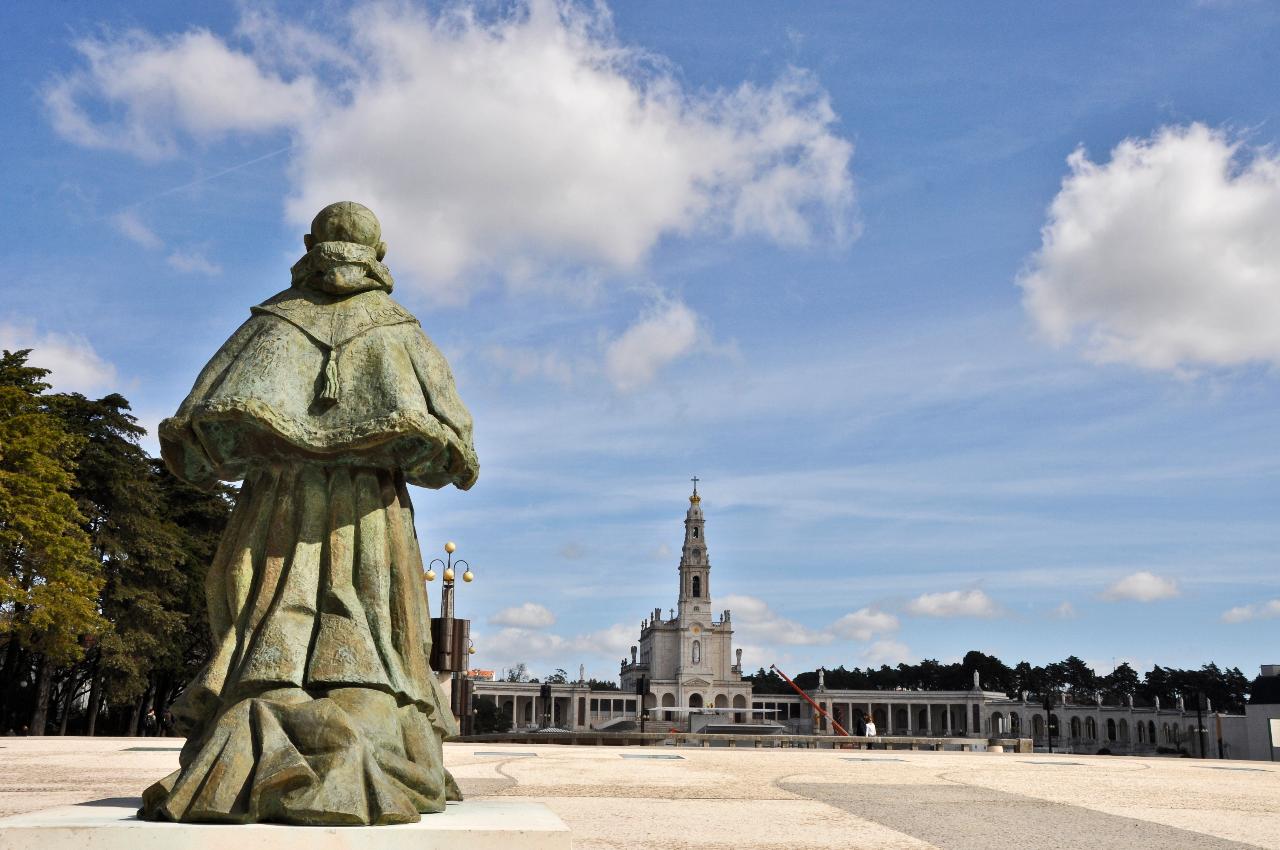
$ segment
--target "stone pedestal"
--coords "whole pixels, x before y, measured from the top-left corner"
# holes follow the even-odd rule
[[[264,824],[229,825],[154,823],[136,819],[137,801],[119,799],[51,809],[0,819],[0,850],[248,850],[465,850],[571,850],[570,829],[542,803],[484,800],[450,804],[444,813],[423,816],[418,824],[366,827],[289,826]]]

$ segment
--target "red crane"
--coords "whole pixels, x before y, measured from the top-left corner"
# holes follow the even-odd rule
[[[810,704],[819,715],[829,720],[833,728],[842,736],[849,736],[848,732],[830,715],[817,703],[812,699],[791,679],[775,665],[771,665],[770,669],[779,674],[784,680],[789,685],[806,701]]]

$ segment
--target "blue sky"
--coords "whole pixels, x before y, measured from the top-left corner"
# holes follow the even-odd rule
[[[86,5],[16,2],[0,13],[12,48],[0,60],[0,188],[7,205],[0,346],[32,347],[61,389],[125,393],[149,428],[174,410],[205,361],[255,304],[284,287],[311,214],[333,199],[362,200],[382,216],[397,292],[448,356],[474,417],[483,475],[474,490],[416,493],[423,546],[454,538],[479,577],[459,592],[485,667],[567,668],[610,677],[647,611],[670,607],[690,475],[701,476],[717,607],[732,607],[745,664],[793,669],[957,657],[972,648],[1043,664],[1076,653],[1097,666],[1273,663],[1280,594],[1276,419],[1280,406],[1280,101],[1276,96],[1280,11],[1267,3],[993,4],[929,10],[892,4],[639,3],[605,7],[526,5],[97,3]]]

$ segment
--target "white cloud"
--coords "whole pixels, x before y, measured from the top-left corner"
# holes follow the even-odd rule
[[[112,217],[112,222],[118,231],[132,241],[146,248],[154,250],[163,247],[163,241],[131,210],[125,210]]]
[[[983,591],[978,589],[974,590],[925,593],[908,602],[906,608],[907,612],[918,616],[939,617],[962,617],[993,618],[1002,615],[1001,607]]]
[[[144,223],[134,210],[126,209],[112,216],[111,220],[116,229],[127,238],[139,245],[150,250],[164,250],[165,242],[148,225]],[[199,251],[190,249],[176,249],[168,253],[166,263],[175,270],[190,274],[194,273],[215,276],[221,274],[222,268]]]
[[[201,252],[186,250],[175,250],[165,259],[169,266],[181,272],[203,274],[209,276],[215,276],[221,274],[222,270],[221,266],[205,257]]]
[[[898,618],[889,613],[865,607],[840,617],[832,626],[834,632],[843,637],[859,641],[870,641],[875,634],[882,634],[896,631],[899,626]]]
[[[756,597],[744,595],[729,595],[722,600],[725,608],[731,609],[733,624],[736,632],[741,632],[741,642],[765,646],[794,645],[818,645],[830,643],[833,639],[832,631],[812,629],[778,614],[763,600]]]
[[[1223,613],[1221,620],[1225,623],[1235,624],[1247,621],[1280,617],[1280,599],[1274,599],[1266,602],[1234,607]]]
[[[508,627],[492,633],[478,633],[473,637],[477,650],[475,662],[486,668],[513,668],[520,663],[529,664],[535,676],[538,667],[547,665],[566,666],[571,642],[560,635],[528,628]]]
[[[888,639],[882,639],[873,643],[860,655],[864,664],[869,666],[892,665],[902,662],[908,662],[912,660],[912,653],[906,644],[899,641]]]
[[[1129,601],[1148,602],[1173,598],[1181,593],[1176,581],[1162,577],[1148,571],[1139,571],[1120,579],[1108,586],[1101,596],[1106,601]]]
[[[594,652],[604,654],[612,654],[620,657],[628,652],[631,645],[638,643],[638,630],[636,625],[615,624],[609,627],[575,637],[571,644],[577,651]]]
[[[1108,163],[1093,163],[1080,148],[1067,158],[1070,170],[1050,208],[1040,247],[1020,279],[1026,309],[1055,345],[1081,338],[1087,356],[1095,360],[1131,362],[1147,368],[1183,371],[1257,361],[1280,364],[1280,151],[1263,148],[1249,150],[1225,133],[1197,123],[1186,127],[1164,127],[1148,139],[1126,139],[1115,148]]]
[[[12,351],[33,349],[27,360],[29,365],[52,370],[47,380],[59,391],[78,392],[88,395],[111,391],[117,388],[118,378],[116,368],[97,354],[88,340],[79,335],[48,331],[40,332],[31,324],[0,322],[0,349]]]
[[[486,351],[488,360],[518,381],[522,381],[537,378],[568,386],[574,379],[574,369],[571,363],[559,352],[548,350],[536,350],[531,348],[495,346]]]
[[[1077,617],[1077,611],[1070,601],[1063,601],[1060,605],[1056,606],[1051,613],[1051,616],[1058,619],[1073,619]]]
[[[488,619],[491,624],[515,627],[526,629],[550,627],[556,622],[555,615],[547,608],[541,604],[530,602],[525,602],[520,605],[501,609]]]
[[[615,388],[624,392],[636,389],[651,382],[662,368],[690,353],[698,343],[702,334],[697,315],[683,303],[676,301],[665,301],[644,315],[608,345],[605,354],[605,371]]]
[[[605,7],[532,0],[486,18],[461,6],[433,14],[405,4],[359,3],[335,31],[313,30],[246,12],[237,45],[201,29],[163,39],[140,33],[77,42],[83,67],[49,83],[43,94],[53,125],[62,136],[81,145],[122,149],[150,159],[175,154],[183,141],[287,132],[292,139],[288,217],[302,226],[324,205],[339,198],[370,204],[383,220],[393,268],[441,300],[461,301],[468,295],[462,278],[483,279],[485,269],[531,280],[543,269],[580,265],[616,272],[636,269],[661,237],[699,232],[763,237],[788,246],[822,239],[841,243],[856,235],[851,143],[839,136],[829,97],[812,75],[795,69],[771,84],[716,90],[687,88],[664,59],[618,41]]]
[[[206,141],[236,132],[257,133],[291,127],[313,111],[317,104],[316,81],[307,75],[288,82],[264,69],[258,57],[235,50],[215,34],[199,29],[160,39],[134,29],[114,39],[83,38],[74,44],[84,61],[84,68],[51,81],[44,90],[44,101],[56,132],[82,146],[126,151],[148,160],[176,155],[183,137]]]
[[[743,645],[774,647],[827,645],[841,639],[865,642],[876,636],[894,632],[899,628],[898,618],[893,615],[867,606],[844,615],[833,623],[814,628],[785,617],[775,611],[763,599],[746,595],[730,595],[723,599],[724,607],[731,609],[736,641]]]
[[[560,667],[570,670],[585,661],[588,670],[600,670],[603,665],[610,673],[599,673],[611,679],[616,678],[616,665],[619,659],[628,657],[629,647],[637,642],[638,633],[635,625],[615,624],[606,628],[569,637],[533,628],[509,626],[492,633],[476,633],[475,640],[477,649],[476,662],[486,668],[513,668],[521,662],[528,664],[536,677],[540,669]]]

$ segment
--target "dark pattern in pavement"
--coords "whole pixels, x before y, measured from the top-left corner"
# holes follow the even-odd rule
[[[782,782],[778,787],[806,798],[831,805],[856,816],[935,845],[942,850],[1059,850],[1085,848],[1100,850],[1257,850],[1254,846],[1147,821],[1104,813],[1081,807],[969,785],[924,785]]]

